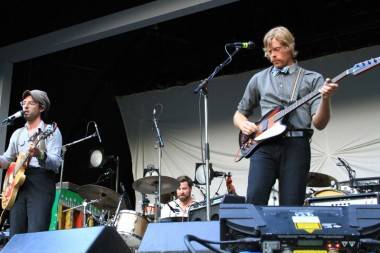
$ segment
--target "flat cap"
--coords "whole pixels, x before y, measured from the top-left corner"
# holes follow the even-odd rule
[[[34,99],[33,100],[37,102],[43,107],[44,111],[48,111],[50,107],[50,101],[46,92],[44,91],[39,90],[35,89],[36,90],[26,90],[23,92],[22,99],[24,99],[28,96],[30,96]]]

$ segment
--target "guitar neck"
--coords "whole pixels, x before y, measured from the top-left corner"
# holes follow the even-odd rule
[[[293,111],[307,102],[321,95],[318,89],[308,94],[304,97],[296,101],[292,104],[284,109],[278,112],[274,117],[275,121],[279,120],[283,118]],[[332,79],[330,81],[334,83],[337,82],[345,77],[350,74],[351,74],[351,69],[350,69],[341,73]]]

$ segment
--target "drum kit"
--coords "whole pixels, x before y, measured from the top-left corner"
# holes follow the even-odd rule
[[[65,210],[66,211],[73,209],[83,208],[84,220],[84,227],[88,226],[88,219],[86,219],[86,214],[92,217],[97,225],[111,226],[116,228],[116,229],[131,250],[136,250],[139,246],[149,222],[155,222],[159,219],[156,206],[159,203],[152,205],[147,203],[143,209],[143,213],[139,213],[133,210],[127,210],[123,200],[123,196],[108,188],[97,185],[90,184],[81,186],[77,190],[78,194],[83,197],[84,200],[82,204]],[[158,189],[158,176],[150,176],[136,180],[131,186],[137,191],[146,194],[152,194],[157,195]],[[169,202],[168,196],[178,188],[179,182],[173,178],[165,176],[161,176],[161,202]],[[88,207],[90,204],[102,211],[100,215],[95,215]]]
[[[322,173],[314,172],[309,172],[307,182],[308,191],[306,194],[307,199],[312,198],[316,198],[330,196],[335,196],[344,195],[345,193],[338,189],[334,189],[337,187],[338,181],[333,177]],[[320,190],[315,190],[315,189],[319,189]]]
[[[123,196],[108,188],[97,185],[85,185],[78,188],[77,191],[85,200],[89,200],[88,204],[92,204],[103,212],[99,217],[94,217],[97,224],[115,227],[117,231],[122,237],[128,246],[133,250],[137,250],[140,244],[149,223],[160,221],[159,206],[170,201],[170,197],[175,192],[180,183],[175,179],[167,176],[161,176],[161,204],[158,203],[158,199],[159,176],[147,176],[134,181],[132,185],[133,189],[140,193],[155,196],[155,204],[143,201],[142,208],[142,214],[133,210],[127,210],[123,204]],[[313,172],[309,172],[307,182],[307,187],[311,190],[307,195],[307,199],[312,198],[318,198],[345,195],[353,193],[352,189],[348,192],[346,187],[345,190],[340,189],[340,183],[334,177],[321,173]],[[82,203],[84,210],[86,205]],[[92,213],[85,210],[84,213]],[[314,190],[321,188],[323,190]]]
[[[313,205],[327,205],[338,206],[354,204],[379,204],[378,196],[380,196],[380,177],[357,178],[350,176],[350,181],[345,181],[339,182],[331,176],[325,174],[314,172],[309,172],[307,183],[308,190],[305,201],[305,205],[309,205],[313,202]]]

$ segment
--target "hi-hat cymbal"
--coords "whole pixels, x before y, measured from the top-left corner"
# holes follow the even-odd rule
[[[337,182],[337,180],[335,178],[325,174],[314,172],[309,172],[307,182],[307,186],[312,187],[328,187],[332,186],[331,182],[333,181]]]
[[[132,183],[132,187],[137,191],[146,194],[158,194],[158,190],[159,178],[158,176],[151,176],[147,177],[141,178]],[[166,176],[161,176],[161,195],[163,194],[167,194],[173,192],[179,187],[179,183],[176,179]]]
[[[94,205],[102,209],[113,210],[117,207],[120,195],[116,192],[108,188],[102,186],[90,184],[89,184],[81,186],[77,190],[78,194],[88,201],[93,200],[98,200],[98,202],[94,203]]]

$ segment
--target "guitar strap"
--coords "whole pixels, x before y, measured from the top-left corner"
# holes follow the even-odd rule
[[[299,83],[302,78],[303,72],[304,74],[304,69],[301,67],[299,67],[299,72],[298,70],[297,76],[293,84],[293,87],[292,94],[289,101],[289,105],[296,101],[297,99],[296,93],[297,89]],[[288,129],[290,130],[295,128],[289,124],[288,123]]]
[[[20,144],[19,143],[19,139],[23,128],[20,128],[16,130],[17,132],[16,145]],[[18,154],[17,155],[18,157]]]
[[[293,84],[293,89],[292,94],[290,99],[289,104],[293,103],[296,99],[296,96],[295,96],[297,88],[300,78],[304,71],[303,68],[299,67],[299,70],[296,78]]]
[[[17,132],[16,143],[18,146],[20,136],[23,128],[25,127],[22,127],[16,130]],[[39,143],[38,147],[44,151],[45,153],[46,151],[46,149],[45,140],[43,140]],[[47,124],[44,124],[44,128],[43,131],[45,131],[45,129],[49,126],[51,125]]]

